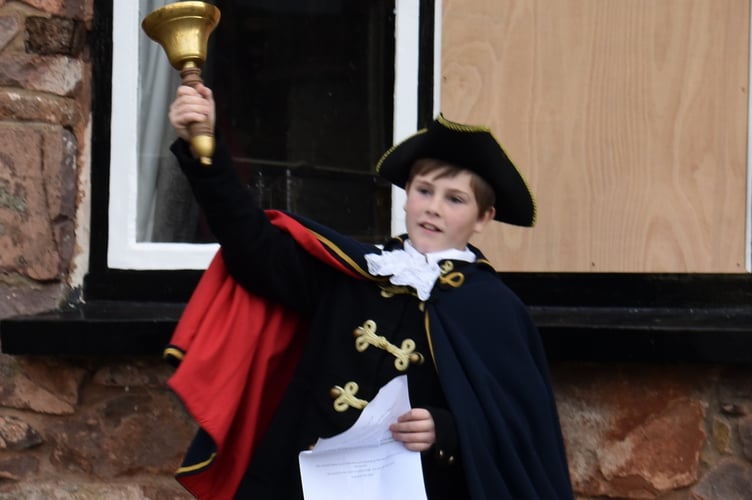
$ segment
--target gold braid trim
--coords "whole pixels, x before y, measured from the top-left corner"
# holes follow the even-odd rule
[[[209,458],[202,462],[188,466],[179,467],[176,472],[177,475],[187,474],[195,471],[204,469],[214,461],[217,452],[210,454]]]
[[[183,351],[177,348],[173,347],[166,347],[163,352],[163,358],[166,359],[172,357],[178,360],[182,361],[185,355]]]
[[[381,290],[380,295],[385,298],[391,298],[397,295],[404,294],[411,295],[417,297],[417,292],[413,289],[409,287],[400,285],[393,285],[390,283],[386,282],[378,285]]]
[[[377,173],[380,173],[381,168],[384,161],[397,147],[401,145],[403,141],[395,144],[386,151],[381,157],[377,163],[375,169]],[[426,128],[419,130],[414,134],[410,137],[418,136],[427,132]]]
[[[438,277],[441,284],[447,285],[453,288],[459,288],[464,283],[465,277],[463,273],[459,272],[454,272]]]
[[[441,113],[436,120],[447,129],[463,132],[476,132],[489,133],[493,136],[491,129],[485,126],[471,125],[458,123],[447,119]]]
[[[407,370],[411,363],[419,365],[424,362],[424,358],[422,354],[415,352],[416,344],[414,340],[408,338],[403,341],[400,348],[391,343],[383,336],[376,335],[377,325],[373,320],[368,320],[362,325],[355,329],[353,333],[356,336],[355,345],[357,352],[363,352],[371,345],[386,351],[395,357],[394,365],[397,370],[403,372]]]
[[[453,288],[459,288],[464,283],[465,277],[463,273],[456,271],[452,272],[454,268],[454,265],[452,261],[446,261],[440,266],[441,272],[439,279],[439,281],[441,284],[449,286]]]
[[[344,387],[336,385],[330,390],[330,395],[334,400],[333,404],[334,408],[337,412],[344,412],[351,407],[357,409],[362,409],[369,403],[366,400],[360,399],[355,396],[359,389],[358,383],[351,381],[346,383]]]
[[[427,339],[431,356],[435,371],[438,373],[438,367],[436,364],[436,360],[433,345],[430,326],[430,320],[428,311],[425,311],[424,316],[424,325]]]
[[[342,260],[348,264],[353,270],[362,276],[370,280],[376,280],[376,278],[363,269],[348,255],[337,246],[330,240],[322,235],[312,230],[310,230],[313,235]]]

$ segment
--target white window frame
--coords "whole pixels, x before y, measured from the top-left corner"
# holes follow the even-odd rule
[[[139,65],[137,48],[141,40],[139,2],[131,0],[113,0],[112,106],[111,125],[107,266],[112,269],[153,270],[205,269],[218,249],[218,244],[166,243],[136,242],[136,204],[138,165],[138,117]],[[418,110],[419,26],[420,0],[396,0],[395,19],[395,72],[393,141],[399,141],[415,132]],[[394,188],[392,207],[392,229],[395,234],[404,232],[404,191]],[[440,30],[440,16],[436,15],[436,35]],[[434,57],[434,67],[438,69],[440,57]],[[439,0],[435,11],[440,12]],[[435,48],[440,47],[435,37]],[[434,103],[439,102],[435,93]],[[434,81],[439,82],[441,78],[435,77]]]

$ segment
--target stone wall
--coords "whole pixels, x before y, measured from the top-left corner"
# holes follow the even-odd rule
[[[69,278],[76,245],[75,230],[77,202],[82,191],[78,188],[81,171],[88,161],[83,155],[88,138],[86,132],[90,119],[91,71],[87,50],[87,34],[92,20],[91,1],[33,0],[14,2],[0,1],[0,299],[0,315],[34,312],[53,308],[65,300],[70,292]]]
[[[0,354],[0,499],[74,499],[78,500],[121,499],[142,499],[165,500],[191,498],[172,477],[196,429],[176,399],[166,388],[165,381],[172,369],[158,359],[66,359],[13,357]]]
[[[196,429],[174,396],[164,387],[172,369],[158,359],[67,359],[0,356],[0,499],[174,499],[191,498],[171,477]],[[752,486],[752,368],[725,366],[683,366],[572,364],[554,364],[553,376],[575,491],[581,499],[602,498],[692,500],[749,499]]]
[[[91,66],[86,46],[92,23],[92,0],[0,0],[0,318],[51,309],[70,299],[76,256],[87,251],[80,238],[76,244],[76,228],[87,225],[79,216],[85,203],[89,143]],[[135,358],[42,358],[0,355],[0,499],[173,499],[190,498],[171,477],[196,428],[164,384],[172,371],[155,356]],[[752,368],[717,366],[562,364],[553,366],[553,376],[575,489],[580,498],[639,498],[723,500],[752,498]]]
[[[91,99],[91,63],[88,48],[92,22],[93,0],[0,0],[0,318],[52,309],[68,301],[74,289],[75,256],[88,253],[86,248],[77,247],[76,229],[88,223],[78,219],[86,193]],[[154,359],[71,359],[0,356],[0,499],[165,499],[190,498],[172,477],[195,428],[164,384],[170,370],[155,355]]]
[[[752,498],[752,367],[685,365],[653,365],[557,364],[553,369],[553,378],[575,491],[583,498],[614,498],[724,500]]]

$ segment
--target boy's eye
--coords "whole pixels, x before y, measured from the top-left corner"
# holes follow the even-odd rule
[[[417,187],[416,190],[421,194],[429,194],[430,192],[430,190],[426,187]]]
[[[450,200],[452,203],[461,204],[465,203],[465,199],[461,197],[457,196],[452,196],[451,195]]]

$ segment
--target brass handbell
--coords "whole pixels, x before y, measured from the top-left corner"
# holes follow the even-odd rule
[[[202,83],[201,68],[207,57],[208,37],[220,21],[220,11],[216,6],[200,1],[181,1],[166,5],[153,11],[142,20],[142,28],[148,37],[160,44],[167,54],[170,64],[179,71],[182,78],[182,84],[194,87]],[[195,122],[190,125],[191,145],[203,165],[210,165],[215,145],[213,132],[207,122]]]

